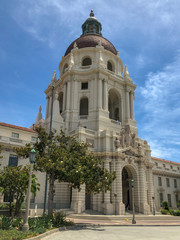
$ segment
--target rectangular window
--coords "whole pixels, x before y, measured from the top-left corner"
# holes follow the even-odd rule
[[[19,138],[19,134],[17,133],[12,132],[12,137],[15,138]]]
[[[166,166],[164,163],[163,165],[164,169]]]
[[[155,165],[158,166],[158,164],[159,163],[155,162]]]
[[[170,165],[170,168],[173,169],[173,167],[174,166]]]
[[[161,177],[158,177],[158,186],[162,186],[162,181]]]
[[[159,193],[159,197],[160,205],[160,207],[163,201],[163,193]]]
[[[166,186],[169,187],[170,187],[170,183],[169,178],[166,178]]]
[[[33,142],[37,142],[37,137],[33,137],[32,135],[31,140]]]
[[[174,179],[174,188],[177,188],[177,181],[178,180]]]
[[[81,83],[81,89],[83,90],[88,89],[88,82],[85,82]]]
[[[9,162],[8,166],[10,167],[14,167],[18,165],[18,157],[14,155],[10,155],[9,160]]]
[[[175,195],[176,204],[176,206],[179,200],[178,195]]]
[[[169,207],[172,207],[171,202],[171,194],[167,194],[167,196]]]
[[[8,194],[4,194],[3,202],[10,202],[10,197],[8,196],[6,195]],[[13,202],[13,198],[12,197],[11,202]]]

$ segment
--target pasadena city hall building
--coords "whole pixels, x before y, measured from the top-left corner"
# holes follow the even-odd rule
[[[87,195],[83,185],[81,192],[71,188],[67,183],[56,183],[55,189],[54,206],[55,209],[70,209],[77,213],[81,213],[90,208],[103,214],[115,214],[115,206],[119,215],[124,214],[126,203],[132,210],[132,196],[131,179],[134,179],[134,197],[135,211],[145,214],[150,214],[153,210],[153,201],[155,201],[156,212],[160,210],[162,201],[168,201],[169,205],[175,209],[177,203],[180,198],[180,164],[170,161],[151,157],[151,150],[146,140],[143,140],[138,137],[138,132],[134,115],[134,97],[136,86],[130,76],[126,64],[123,68],[123,63],[118,52],[110,41],[103,37],[101,32],[102,28],[101,24],[94,15],[92,10],[90,16],[82,25],[82,35],[77,39],[73,41],[67,49],[59,64],[60,77],[56,80],[56,73],[54,72],[51,82],[45,92],[47,101],[46,116],[43,120],[40,107],[35,124],[35,126],[42,125],[49,131],[51,116],[51,107],[53,107],[52,116],[52,128],[59,130],[61,128],[66,129],[67,133],[72,136],[76,135],[81,140],[86,142],[91,150],[103,159],[103,167],[107,169],[111,172],[116,171],[117,178],[112,185],[112,190],[105,193]],[[27,159],[18,158],[16,154],[13,150],[13,146],[22,146],[29,142],[34,143],[37,139],[37,135],[33,128],[25,128],[4,123],[0,123],[0,143],[2,146],[2,150],[1,168],[6,165],[12,166],[21,165],[27,163]],[[41,185],[41,190],[37,194],[36,198],[31,197],[31,209],[37,204],[38,210],[43,209],[45,181],[45,174],[37,172],[36,174]],[[8,201],[5,196],[1,196],[0,203]]]

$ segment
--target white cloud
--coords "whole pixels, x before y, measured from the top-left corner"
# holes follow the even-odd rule
[[[123,1],[119,5],[119,1],[112,0],[111,3],[107,0],[88,0],[84,1],[80,0],[37,0],[39,1],[33,0],[29,1],[19,0],[19,4],[15,8],[11,9],[12,16],[17,23],[26,31],[28,32],[39,41],[47,41],[51,47],[58,47],[55,43],[58,36],[61,40],[61,35],[64,28],[72,36],[80,35],[81,31],[80,27],[83,21],[87,18],[90,11],[92,8],[94,10],[95,14],[103,24],[104,28],[105,36],[109,37],[111,34],[113,39],[121,37],[126,38],[126,34],[131,32],[135,33],[133,38],[136,39],[141,34],[148,39],[141,45],[142,49],[149,46],[154,40],[161,39],[165,36],[161,34],[164,29],[172,30],[172,29],[176,28],[174,32],[179,32],[180,28],[178,23],[180,20],[179,12],[178,11],[180,4],[175,0],[171,2],[165,0],[163,1],[157,1],[153,0],[145,1],[140,0],[133,3],[131,0]],[[176,34],[173,34],[173,38],[177,40]]]
[[[165,158],[167,156],[168,158],[172,157],[173,159],[173,154],[180,154],[179,146],[180,126],[180,67],[180,53],[178,53],[174,61],[162,69],[162,70],[155,73],[149,73],[146,78],[145,86],[140,88],[139,90],[143,98],[142,106],[144,106],[144,113],[143,126],[141,126],[141,132],[143,133],[144,137],[149,139],[151,144],[152,152],[153,156],[161,157]]]

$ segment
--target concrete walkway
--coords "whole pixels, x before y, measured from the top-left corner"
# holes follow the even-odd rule
[[[120,226],[91,226],[81,229],[77,229],[65,231],[61,231],[53,234],[49,236],[42,238],[44,240],[57,240],[61,239],[70,240],[179,240],[180,238],[180,228],[176,226],[160,227],[153,227],[151,226],[147,227],[133,226],[135,227],[129,226],[124,227]]]

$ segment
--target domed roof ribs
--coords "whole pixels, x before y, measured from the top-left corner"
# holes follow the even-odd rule
[[[101,41],[101,43],[104,48],[105,49],[111,52],[116,55],[117,55],[117,51],[111,42],[104,38],[101,33],[102,27],[101,23],[94,17],[94,13],[93,10],[91,10],[90,15],[90,17],[86,19],[86,20],[82,25],[82,35],[77,39],[73,42],[72,42],[66,51],[64,56],[68,55],[74,47],[74,43],[78,49],[90,47],[96,47]]]

